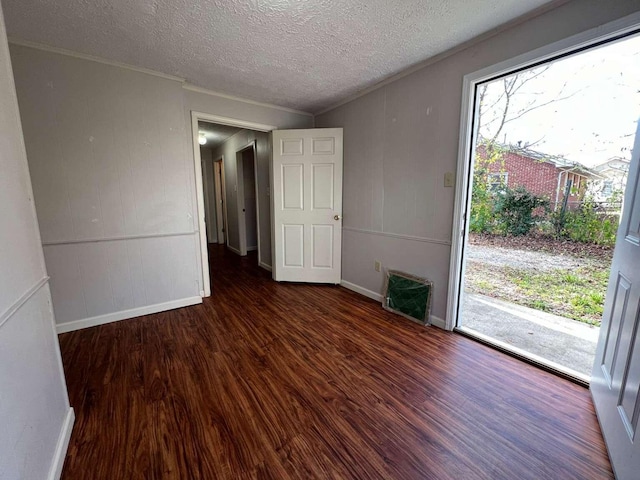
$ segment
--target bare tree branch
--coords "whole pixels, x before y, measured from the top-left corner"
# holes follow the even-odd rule
[[[526,114],[539,108],[541,108],[552,103],[570,98],[578,93],[578,91],[566,96],[553,99],[549,101],[541,103],[542,104],[535,105],[528,109],[521,112],[513,117],[511,117],[504,122],[505,124],[511,122],[520,118]]]

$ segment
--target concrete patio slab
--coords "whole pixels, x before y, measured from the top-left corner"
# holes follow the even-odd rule
[[[581,322],[477,294],[464,293],[460,319],[463,326],[472,330],[543,358],[577,372],[587,377],[591,375],[599,332],[599,328]]]

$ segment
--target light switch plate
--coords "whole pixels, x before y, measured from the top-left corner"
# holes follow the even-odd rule
[[[447,187],[454,187],[455,181],[455,176],[453,172],[446,172],[444,176],[444,186]]]

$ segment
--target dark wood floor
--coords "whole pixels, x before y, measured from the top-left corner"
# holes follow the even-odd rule
[[[64,479],[391,479],[582,479],[613,478],[588,390],[490,349],[467,338],[432,327],[426,329],[382,310],[379,304],[339,287],[281,284],[271,281],[269,274],[253,266],[254,259],[241,259],[218,248],[211,250],[213,296],[201,305],[60,335],[60,341],[71,401],[77,417],[63,474]]]

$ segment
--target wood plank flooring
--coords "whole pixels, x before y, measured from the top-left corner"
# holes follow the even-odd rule
[[[254,266],[255,258],[243,259],[216,247],[211,249],[213,296],[200,305],[60,335],[63,360],[76,421],[62,479],[492,479],[594,479],[613,477],[588,390],[490,349],[460,335],[417,325],[382,310],[379,304],[340,287],[282,284],[271,281],[268,273]]]

